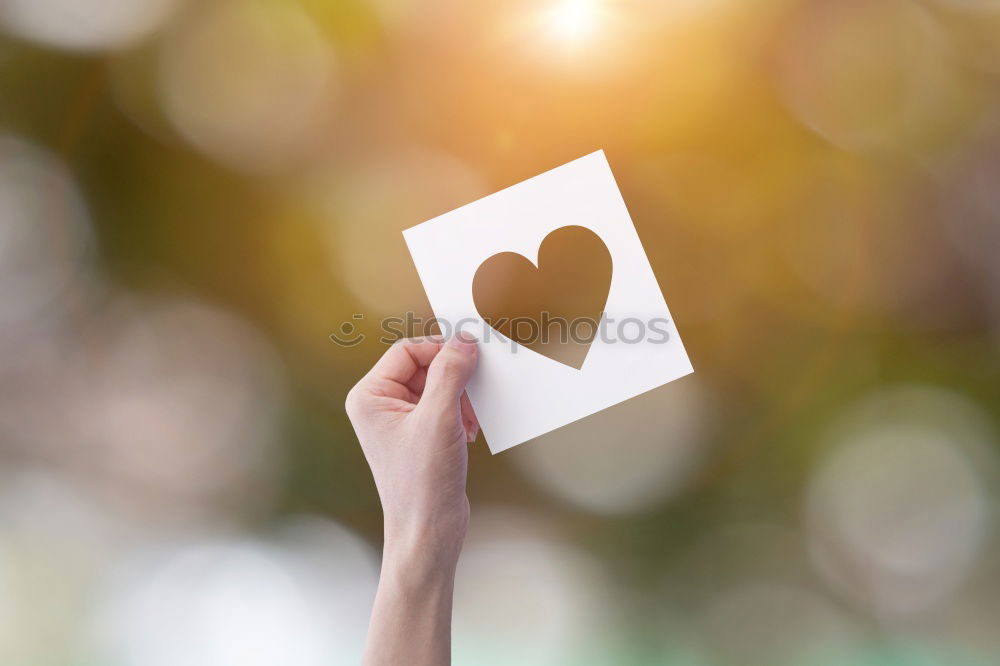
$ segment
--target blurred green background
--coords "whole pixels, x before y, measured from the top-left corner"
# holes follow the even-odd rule
[[[455,663],[475,665],[961,666],[1000,663],[1000,547],[997,463],[1000,392],[1000,0],[509,0],[1,0],[0,45],[0,663],[15,666],[310,666],[357,663],[377,574],[382,518],[371,478],[341,406],[346,391],[382,352],[377,321],[409,312],[431,314],[399,231],[601,147],[605,149],[697,373],[494,458],[481,439],[471,448],[472,525],[456,586]],[[357,322],[368,341],[346,350],[328,339],[344,321]]]

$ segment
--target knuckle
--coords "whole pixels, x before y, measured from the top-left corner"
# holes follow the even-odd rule
[[[360,410],[362,400],[360,384],[358,384],[351,388],[347,393],[344,404],[346,413],[350,416],[356,414]]]
[[[451,378],[460,376],[464,370],[462,360],[454,355],[449,353],[441,358],[441,374],[446,377]]]

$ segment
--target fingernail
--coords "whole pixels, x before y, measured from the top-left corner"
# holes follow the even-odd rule
[[[464,331],[460,331],[448,340],[448,345],[465,353],[471,354],[475,352],[477,340],[474,336]]]

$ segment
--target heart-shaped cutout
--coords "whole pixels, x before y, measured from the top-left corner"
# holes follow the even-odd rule
[[[477,269],[473,282],[473,295],[476,308],[486,323],[510,340],[561,363],[580,370],[598,330],[609,292],[612,273],[611,255],[601,238],[591,230],[580,226],[565,226],[550,232],[543,240],[539,248],[537,266],[524,256],[513,252],[504,252],[491,256]]]

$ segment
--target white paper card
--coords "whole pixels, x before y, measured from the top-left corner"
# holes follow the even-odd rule
[[[490,449],[494,454],[693,372],[692,367],[604,154],[600,150],[402,232],[433,310],[445,330],[457,324],[480,339],[479,367],[466,388]],[[584,226],[602,238],[612,257],[612,278],[605,311],[607,333],[594,340],[579,370],[520,346],[488,328],[475,307],[472,289],[474,275],[481,264],[495,254],[509,251],[521,254],[537,265],[539,245],[551,231],[569,225]],[[665,334],[639,333],[655,319]]]

